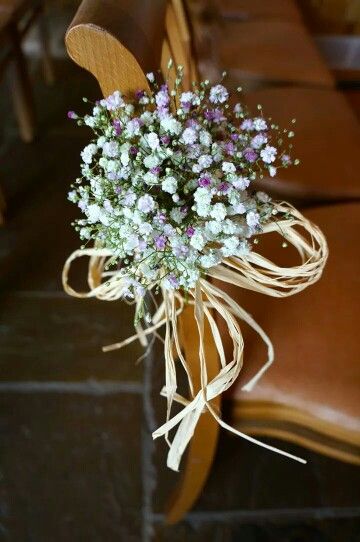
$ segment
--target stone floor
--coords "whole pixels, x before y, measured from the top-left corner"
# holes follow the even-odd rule
[[[149,432],[163,420],[163,404],[157,398],[163,377],[161,347],[157,344],[144,362],[136,363],[142,349],[135,345],[122,352],[102,355],[101,346],[130,334],[132,324],[131,311],[122,304],[69,299],[62,291],[60,279],[62,264],[69,253],[79,245],[70,224],[77,211],[66,200],[66,193],[79,168],[79,152],[89,135],[66,119],[67,109],[85,110],[80,97],[96,98],[100,92],[91,77],[68,61],[59,57],[56,62],[57,81],[53,88],[47,88],[41,80],[37,63],[32,64],[40,132],[34,144],[26,145],[19,140],[8,94],[2,82],[0,89],[0,180],[8,206],[5,226],[0,229],[0,445],[0,542],[110,542],[191,541],[202,542],[360,542],[360,469],[285,444],[287,450],[306,456],[309,464],[304,467],[222,433],[212,474],[196,507],[178,526],[165,527],[163,513],[167,499],[179,477],[165,469],[165,446],[153,443]]]

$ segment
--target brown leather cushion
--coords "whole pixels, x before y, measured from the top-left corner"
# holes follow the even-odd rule
[[[360,304],[360,249],[359,242],[360,220],[360,204],[353,203],[319,208],[305,213],[308,217],[320,226],[328,239],[330,254],[326,268],[320,281],[299,294],[283,299],[272,298],[225,285],[226,290],[248,311],[263,328],[272,340],[275,350],[275,363],[263,376],[251,392],[242,392],[241,388],[262,364],[266,356],[265,348],[258,336],[243,325],[245,344],[244,367],[239,379],[229,390],[232,398],[247,402],[261,401],[285,405],[308,414],[313,418],[337,425],[347,430],[360,430],[359,416],[360,412],[359,390],[360,376],[359,310]],[[259,243],[265,253],[278,263],[284,264],[299,261],[290,249],[281,248],[281,239],[278,235],[275,240],[265,236]],[[228,343],[227,354],[231,355]]]
[[[212,0],[212,3],[220,14],[225,17],[246,19],[253,18],[276,18],[292,22],[296,22],[300,20],[301,16],[294,0],[273,0],[269,1],[259,0]]]
[[[289,88],[276,88],[246,94],[245,101],[254,113],[258,104],[263,106],[264,115],[271,118],[282,127],[294,129],[295,136],[292,142],[294,146],[293,155],[301,160],[300,165],[279,170],[276,179],[267,180],[263,183],[265,187],[273,189],[283,197],[319,198],[323,199],[360,197],[360,181],[358,173],[358,158],[360,151],[360,125],[355,115],[342,94],[332,90]],[[291,125],[291,118],[297,118],[295,126]]]
[[[244,22],[224,22],[218,30],[218,34],[214,48],[217,53],[217,62],[220,67],[228,71],[231,80],[242,79],[299,84],[333,87],[334,81],[311,38],[302,23],[291,23],[275,20],[260,20]]]

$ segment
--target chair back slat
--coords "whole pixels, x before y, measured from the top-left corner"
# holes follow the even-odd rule
[[[193,51],[190,31],[183,0],[83,0],[66,34],[66,44],[69,54],[74,61],[94,75],[97,79],[104,95],[108,95],[119,89],[126,96],[139,89],[149,89],[145,73],[155,71],[160,68],[164,76],[172,87],[176,76],[175,66],[182,65],[184,69],[183,90],[189,89],[192,80],[197,79],[197,71]],[[169,70],[167,66],[170,58],[174,61],[175,67]]]
[[[184,5],[183,0],[170,0],[173,9],[177,20],[179,29],[180,35],[185,47],[187,48],[189,57],[191,56],[191,33],[188,22],[187,16]]]
[[[168,0],[171,7],[168,11],[176,20],[176,27],[174,24],[170,26],[166,23],[166,30],[170,43],[174,49],[179,42],[178,49],[181,49],[182,63],[184,67],[184,88],[188,89],[191,85],[191,81],[198,81],[199,78],[193,37],[193,33],[190,22],[190,14],[185,4],[184,0]],[[174,30],[178,34],[174,37]]]
[[[169,1],[167,7],[165,24],[167,37],[171,51],[173,60],[176,66],[182,65],[183,69],[183,88],[188,90],[190,82],[190,61],[188,49],[181,36],[179,25],[179,21],[177,17],[171,1]]]

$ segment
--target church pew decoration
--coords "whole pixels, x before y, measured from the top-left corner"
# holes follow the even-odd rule
[[[121,342],[104,347],[104,351],[120,348],[137,339],[146,347],[159,328],[165,325],[165,383],[162,393],[167,399],[167,421],[152,434],[154,438],[164,436],[170,446],[167,463],[172,470],[178,470],[181,457],[194,432],[199,417],[207,408],[220,425],[250,441],[302,462],[302,459],[270,446],[236,430],[224,422],[211,404],[212,399],[230,387],[242,370],[244,345],[239,321],[244,321],[254,329],[267,346],[268,358],[258,373],[243,388],[249,392],[273,361],[274,352],[271,340],[246,311],[218,286],[214,279],[272,296],[283,297],[297,293],[318,280],[326,262],[328,251],[326,241],[320,229],[287,203],[273,201],[266,193],[253,190],[254,182],[265,175],[275,177],[278,170],[299,163],[291,157],[293,130],[281,128],[265,117],[260,105],[257,116],[251,116],[237,99],[231,96],[222,81],[212,86],[208,81],[192,85],[192,91],[181,92],[182,70],[180,66],[173,88],[157,82],[157,74],[147,73],[151,91],[138,90],[134,96],[123,96],[119,91],[93,104],[92,113],[81,117],[70,111],[68,116],[93,130],[94,138],[82,151],[81,177],[77,179],[68,195],[70,201],[78,205],[84,215],[73,224],[84,244],[69,257],[63,269],[63,283],[66,293],[79,298],[93,297],[109,301],[123,299],[135,305],[135,334]],[[189,368],[181,348],[177,321],[185,305],[194,305],[194,316],[199,336],[199,361],[201,373],[201,390],[195,394]],[[293,245],[300,255],[300,264],[293,267],[280,267],[256,251],[259,237],[276,231],[283,246]],[[89,257],[88,292],[76,292],[69,284],[69,271],[73,261],[84,256]],[[207,378],[204,332],[205,319],[209,324],[219,359],[219,372],[211,381]],[[226,359],[215,312],[225,321],[233,344],[232,360]],[[188,376],[190,400],[177,394],[177,370],[180,362]],[[182,404],[181,411],[172,416],[173,402]],[[153,305],[154,294],[161,294],[162,303]],[[169,432],[177,427],[175,435],[170,443]]]

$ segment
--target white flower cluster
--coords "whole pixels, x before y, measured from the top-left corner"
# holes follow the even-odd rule
[[[250,240],[272,216],[271,200],[264,194],[251,193],[251,183],[261,174],[275,175],[278,167],[286,167],[292,160],[281,148],[283,142],[279,134],[279,129],[261,116],[253,118],[248,116],[240,104],[230,107],[228,90],[220,83],[212,87],[206,82],[193,86],[193,90],[181,93],[177,85],[178,100],[175,106],[174,94],[165,83],[158,87],[154,74],[148,74],[152,92],[138,91],[132,100],[125,99],[118,91],[97,103],[91,114],[81,118],[71,111],[68,116],[92,128],[96,138],[82,150],[82,177],[74,184],[68,198],[80,207],[85,216],[75,222],[83,241],[93,241],[112,250],[114,254],[114,263],[121,266],[128,281],[127,296],[143,295],[147,288],[160,285],[166,288],[191,289],[205,270],[219,264],[223,259],[246,254],[251,248]]]

